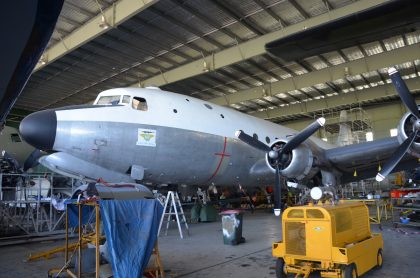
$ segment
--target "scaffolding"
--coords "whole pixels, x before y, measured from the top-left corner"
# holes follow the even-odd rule
[[[380,198],[389,197],[389,193],[395,186],[392,182],[386,183],[381,183],[372,178],[371,179],[367,179],[355,182],[345,184],[338,187],[339,197],[345,199],[349,199],[364,198],[371,193],[372,196],[376,195],[380,195]],[[394,174],[389,176],[391,178],[396,175]]]
[[[79,181],[74,179],[50,173],[28,174],[18,174],[0,173],[0,239],[17,239],[30,236],[46,236],[54,234],[63,233],[64,225],[64,203],[64,199],[71,197],[73,189],[77,187]],[[62,209],[59,208],[62,204]]]
[[[77,243],[71,245],[69,242],[69,236],[71,232],[69,228],[69,211],[67,206],[64,214],[65,220],[65,232],[64,261],[65,263],[63,267],[59,268],[53,268],[48,271],[48,277],[58,277],[62,272],[73,278],[82,278],[82,261],[83,250],[87,245],[89,243],[93,244],[95,248],[95,278],[100,278],[100,243],[106,238],[100,235],[100,211],[99,204],[95,201],[85,201],[74,203],[77,207],[78,219],[77,225],[78,237]],[[84,206],[92,206],[94,209],[89,217],[89,223],[83,224],[83,210]],[[71,266],[71,259],[77,250],[76,263],[74,270]],[[88,224],[94,224],[94,228],[92,232]],[[95,219],[94,223],[90,223],[94,212]],[[49,252],[55,251],[54,249]]]
[[[320,130],[321,138],[331,143],[339,145],[355,144],[359,143],[366,142],[366,135],[368,132],[372,132],[372,123],[371,118],[368,114],[362,107],[356,107],[345,110],[329,111],[324,111],[320,114],[327,119],[327,124]],[[340,135],[340,129],[342,130],[347,128],[351,134],[351,138],[350,142],[340,142],[339,133]]]

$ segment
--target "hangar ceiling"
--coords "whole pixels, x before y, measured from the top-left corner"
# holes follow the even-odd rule
[[[420,93],[420,32],[406,33],[386,39],[318,55],[289,63],[285,63],[266,54],[264,48],[265,43],[338,18],[388,1],[382,0],[212,0],[147,0],[141,1],[119,0],[66,0],[55,30],[47,49],[16,104],[9,121],[18,121],[20,117],[28,112],[69,105],[86,103],[93,100],[99,92],[110,88],[130,86],[158,86],[162,89],[196,97],[231,107],[240,111],[277,122],[310,117],[322,111],[346,108],[353,105],[372,105],[397,99],[387,74],[387,67],[397,65],[412,92]]]

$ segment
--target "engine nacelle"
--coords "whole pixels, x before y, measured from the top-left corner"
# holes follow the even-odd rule
[[[314,157],[311,149],[304,144],[302,144],[293,149],[287,160],[283,166],[283,170],[281,170],[281,174],[286,177],[290,179],[302,180],[306,178],[311,178],[316,174],[317,170],[316,168],[313,168],[314,161]],[[276,147],[280,147],[284,146],[287,142],[286,140],[280,140],[282,139],[274,141],[270,148]],[[275,163],[269,157],[266,153],[266,162],[269,167],[275,172]]]
[[[398,140],[401,145],[415,130],[414,126],[416,122],[416,119],[414,115],[409,112],[407,112],[400,121],[398,128]],[[420,139],[418,135],[417,137],[413,143],[408,151],[410,154],[418,158],[420,158]]]

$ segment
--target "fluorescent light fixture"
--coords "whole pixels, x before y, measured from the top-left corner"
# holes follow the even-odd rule
[[[99,23],[99,27],[105,30],[106,28],[107,30],[110,26],[106,21],[105,17],[103,14],[101,17],[101,22]]]
[[[202,71],[205,72],[209,72],[209,67],[206,61],[203,62],[203,67]]]
[[[43,55],[42,54],[38,62],[39,64],[44,65],[47,63],[47,60],[45,56]]]

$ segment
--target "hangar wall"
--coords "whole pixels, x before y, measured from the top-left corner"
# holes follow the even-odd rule
[[[6,125],[2,131],[1,130],[0,137],[0,151],[1,153],[4,149],[5,150],[17,160],[19,161],[22,165],[30,153],[34,150],[34,147],[30,146],[30,145],[23,141],[14,141],[12,140],[13,134],[16,135],[18,134],[18,130],[12,127],[7,126]]]
[[[371,120],[374,138],[375,140],[378,139],[385,138],[390,136],[390,129],[397,128],[399,122],[404,113],[406,113],[405,107],[399,102],[388,104],[381,104],[380,106],[370,107],[364,109],[369,116]],[[284,123],[285,126],[292,128],[296,130],[301,130],[306,126],[314,120],[309,119],[307,120],[303,120]],[[326,117],[327,123],[328,124],[329,117]]]

